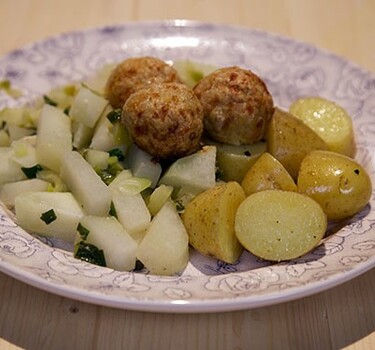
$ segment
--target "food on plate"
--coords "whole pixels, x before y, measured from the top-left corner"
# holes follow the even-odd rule
[[[232,264],[240,261],[244,249],[265,260],[280,261],[300,257],[318,245],[324,236],[328,220],[346,219],[362,210],[370,199],[372,188],[371,180],[363,167],[352,158],[330,151],[333,143],[342,141],[348,153],[353,152],[352,126],[335,106],[332,113],[321,113],[322,106],[331,106],[329,101],[314,100],[302,104],[303,115],[315,116],[314,108],[325,117],[312,123],[276,107],[263,81],[252,72],[238,67],[221,68],[185,60],[171,65],[152,57],[139,57],[125,60],[117,65],[107,65],[85,81],[55,88],[29,106],[3,109],[0,113],[0,200],[15,212],[15,221],[28,232],[68,242],[74,257],[87,262],[119,270],[138,271],[160,275],[181,274],[189,262],[189,246],[207,256]],[[319,134],[325,123],[338,129]]]
[[[289,113],[278,108],[276,108],[269,125],[266,137],[267,141],[268,152],[284,166],[295,181],[297,178],[300,165],[304,157],[312,150],[326,150],[327,146],[325,142],[309,127],[300,120]]]
[[[124,60],[124,61],[118,64],[110,75],[105,88],[105,96],[109,101],[113,108],[122,108],[125,102],[131,94],[143,87],[154,83],[171,82],[179,82],[177,71],[172,66],[157,58],[153,57],[133,57]]]
[[[324,236],[327,226],[327,219],[325,214],[319,204],[308,196],[296,192],[277,190],[274,189],[257,192],[247,197],[240,205],[237,211],[235,219],[235,232],[242,245],[252,253],[260,258],[276,262],[288,260],[300,257],[316,247]]]
[[[251,167],[246,174],[241,184],[244,191],[247,196],[253,193],[268,189],[277,189],[289,191],[297,191],[297,186],[291,176],[279,161],[268,152],[264,152]]]
[[[321,97],[307,97],[296,100],[290,107],[290,113],[299,118],[316,132],[326,143],[328,147],[328,150],[346,155],[350,157],[354,157],[356,152],[356,148],[352,120],[346,111],[340,106],[333,102]]]
[[[164,159],[175,159],[189,154],[198,150],[203,130],[203,110],[201,104],[194,94],[192,90],[185,85],[180,83],[161,83],[159,84],[150,84],[146,87],[138,90],[129,97],[125,103],[123,108],[121,121],[126,127],[133,141],[142,149],[153,156]]]
[[[182,219],[189,236],[189,241],[192,246],[203,255],[210,256],[228,263],[235,263],[241,254],[243,249],[236,236],[234,230],[234,220],[238,206],[240,205],[245,198],[244,192],[240,185],[236,182],[229,182],[217,185],[201,193],[188,203],[182,216]]]
[[[313,151],[303,159],[297,181],[298,191],[304,193],[312,198],[321,205],[329,220],[338,220],[347,218],[361,211],[366,205],[370,199],[372,192],[372,186],[370,177],[362,166],[353,159],[341,154],[328,151]]]
[[[255,163],[259,156],[267,150],[267,144],[264,139],[253,144],[237,146],[215,142],[209,142],[217,147],[217,163],[220,173],[221,178],[225,181],[235,181],[240,183],[251,166]]]
[[[198,84],[194,87],[194,91],[203,106],[205,118],[204,119],[205,129],[209,136],[213,140],[234,145],[249,144],[260,141],[263,137],[274,110],[273,100],[264,82],[255,74],[249,70],[234,66],[235,67],[225,67],[217,70],[200,80]]]

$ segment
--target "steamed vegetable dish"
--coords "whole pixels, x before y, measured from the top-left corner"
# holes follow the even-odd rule
[[[326,233],[329,221],[346,219],[360,212],[370,200],[372,189],[371,180],[365,169],[354,159],[356,151],[352,122],[345,110],[333,102],[320,97],[302,98],[292,104],[288,112],[277,107],[263,80],[252,71],[239,67],[221,67],[181,60],[170,64],[153,57],[134,57],[117,64],[103,67],[95,76],[81,82],[53,89],[31,106],[4,109],[0,113],[0,199],[9,209],[14,210],[17,223],[29,233],[65,240],[74,246],[74,256],[87,262],[123,271],[144,270],[157,275],[171,275],[181,273],[188,263],[190,247],[205,255],[231,264],[236,262],[245,250],[262,259],[279,262],[300,257],[319,245]]]

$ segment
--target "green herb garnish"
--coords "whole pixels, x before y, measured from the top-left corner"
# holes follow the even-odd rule
[[[43,99],[45,103],[49,105],[54,106],[56,107],[58,104],[57,102],[52,99],[48,96],[47,95],[43,95]]]
[[[116,149],[113,149],[109,151],[108,152],[111,157],[113,156],[117,157],[118,161],[122,161],[126,158],[125,157],[123,153],[119,148],[114,148]]]
[[[77,227],[77,230],[83,240],[86,240],[88,235],[89,235],[90,231],[90,230],[86,228],[80,223],[79,223]]]
[[[43,170],[42,166],[38,164],[32,167],[26,168],[28,167],[21,167],[22,172],[25,174],[28,179],[32,179],[37,177],[36,176],[38,172]]]
[[[74,257],[86,262],[94,264],[100,266],[106,266],[106,263],[104,254],[103,250],[100,249],[94,245],[86,242],[81,241],[75,245]]]
[[[110,211],[109,210],[109,215],[114,217],[117,218],[118,218],[117,213],[115,206],[113,202],[111,202]]]
[[[48,225],[57,219],[57,217],[55,211],[52,209],[51,209],[46,212],[42,213],[41,217],[39,218],[43,221]]]
[[[123,109],[117,108],[119,109],[115,109],[109,112],[107,115],[108,120],[113,124],[116,122],[121,120],[122,110]]]

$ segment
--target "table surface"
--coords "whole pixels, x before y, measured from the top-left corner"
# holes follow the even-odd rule
[[[375,268],[368,272],[344,284],[321,293],[294,301],[277,305],[235,312],[204,314],[162,314],[120,310],[92,305],[61,297],[39,290],[0,273],[0,349],[118,349],[277,349],[375,349]],[[181,18],[230,24],[262,29],[307,42],[341,55],[375,73],[375,1],[371,0],[230,0],[168,0],[164,1],[144,0],[0,0],[0,55],[39,39],[66,31],[131,21]]]

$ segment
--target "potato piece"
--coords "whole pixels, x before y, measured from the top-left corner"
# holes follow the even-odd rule
[[[371,179],[363,167],[351,158],[340,154],[328,151],[314,151],[304,158],[300,170],[297,183],[299,192],[305,193],[319,203],[325,212],[329,220],[343,219],[351,216],[363,209],[370,199],[372,191]]]
[[[215,143],[217,150],[217,159],[218,167],[222,173],[224,181],[236,181],[240,183],[243,179],[246,173],[249,169],[257,160],[262,153],[266,151],[267,145],[265,141],[261,141],[254,144],[248,145],[244,145],[236,146],[227,144],[223,144]]]
[[[268,189],[278,189],[292,191],[297,191],[297,187],[293,179],[280,162],[269,153],[264,152],[246,174],[241,184],[244,191],[247,196],[253,193]]]
[[[309,97],[299,99],[292,104],[290,108],[290,113],[299,118],[319,135],[326,143],[328,147],[328,150],[346,155],[350,157],[354,157],[356,152],[352,120],[346,111],[341,107],[332,101],[318,97]]]
[[[189,241],[192,246],[203,255],[210,256],[228,263],[234,263],[239,257],[243,249],[234,233],[234,219],[236,211],[241,202],[245,199],[245,195],[240,185],[235,182],[228,182],[214,187],[202,193],[193,199],[186,207],[182,219],[189,236]]]
[[[267,134],[268,152],[276,158],[286,169],[295,181],[298,175],[298,171],[303,158],[312,150],[326,150],[328,145],[310,128],[299,119],[289,113],[276,108],[272,119],[269,126]]]
[[[255,255],[266,260],[275,261],[281,261],[293,259],[301,256],[313,249],[320,241],[324,236],[327,226],[327,219],[322,209],[319,204],[307,196],[296,192],[277,190],[265,190],[251,195],[245,199],[239,207],[235,219],[235,232],[242,245],[248,250]]]

